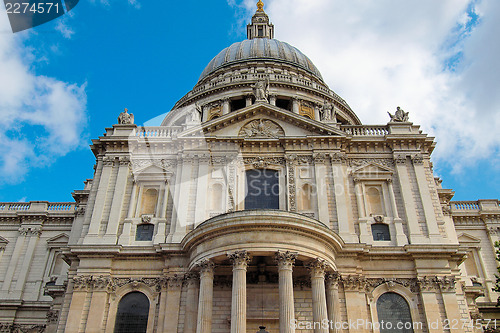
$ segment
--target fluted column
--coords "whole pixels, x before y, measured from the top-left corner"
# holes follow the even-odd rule
[[[326,302],[325,281],[325,274],[326,264],[324,260],[318,258],[308,262],[307,267],[310,272],[312,292],[313,314],[313,319],[314,323],[321,323],[321,325],[314,325],[314,333],[328,333],[328,325],[323,325],[323,323],[328,323],[327,306]]]
[[[326,287],[327,305],[328,319],[330,323],[330,333],[335,333],[339,332],[335,325],[336,322],[340,322],[340,306],[339,295],[338,286],[339,288],[340,275],[336,272],[327,274],[326,279]]]
[[[247,301],[246,296],[246,276],[247,268],[250,258],[246,250],[238,251],[227,255],[233,264],[233,274],[232,295],[231,318],[231,333],[246,333],[246,305]]]
[[[294,307],[293,284],[293,280],[292,275],[294,262],[298,255],[298,253],[288,252],[282,252],[278,251],[276,254],[275,259],[278,264],[279,280],[279,311],[280,333],[294,333],[295,330],[292,324],[295,319]]]
[[[198,297],[199,275],[195,273],[188,273],[185,277],[186,282],[187,286],[186,307],[185,321],[184,328],[184,333],[196,333],[196,323],[198,307]]]
[[[200,290],[198,312],[197,326],[196,333],[212,333],[212,317],[213,295],[214,263],[207,259],[205,259],[196,265],[200,270]]]

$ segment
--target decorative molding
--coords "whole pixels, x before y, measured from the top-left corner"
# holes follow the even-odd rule
[[[210,272],[214,273],[213,272],[215,268],[215,264],[209,259],[202,259],[195,265],[200,271],[201,273]]]
[[[366,290],[367,282],[366,278],[362,276],[358,275],[349,275],[342,278],[342,284],[344,288],[345,291],[364,291]]]
[[[349,166],[358,168],[361,167],[371,164],[377,164],[385,167],[392,168],[394,165],[394,160],[390,159],[389,159],[362,158],[364,159],[349,159],[348,162]]]
[[[332,153],[330,156],[331,163],[338,164],[345,164],[348,160],[347,155],[344,153]]]
[[[228,253],[227,256],[229,260],[233,263],[233,267],[241,267],[246,268],[251,260],[251,258],[248,254],[246,250],[242,250],[240,251],[236,251],[232,253]]]
[[[46,325],[34,324],[16,324],[4,323],[0,323],[0,332],[19,333],[28,333],[26,332],[35,333],[44,333],[46,330]]]
[[[267,166],[271,165],[281,165],[279,166],[285,165],[285,158],[281,157],[245,157],[242,162],[246,165],[253,165],[256,169],[269,167]]]
[[[149,224],[152,222],[152,215],[142,215],[141,218],[142,223]]]
[[[227,156],[211,156],[210,163],[211,166],[215,166],[215,165],[219,166],[222,165],[226,165],[227,158],[225,157]]]
[[[242,127],[239,132],[239,136],[249,138],[277,138],[286,135],[282,127],[273,121],[266,119],[257,119],[249,122]]]
[[[51,310],[49,310],[46,315],[47,321],[49,324],[53,323],[57,323],[59,316],[59,311]]]
[[[422,165],[423,163],[423,156],[421,154],[417,154],[412,157],[412,161],[414,165]]]
[[[288,185],[289,209],[290,211],[295,212],[297,211],[296,200],[296,187],[295,170],[295,166],[293,162],[294,161],[290,161],[290,156],[288,159],[287,157],[288,181]]]
[[[312,157],[315,164],[324,164],[326,161],[328,157],[328,154],[324,153],[314,153]]]
[[[298,252],[292,252],[288,251],[284,252],[278,250],[275,254],[275,262],[278,263],[279,267],[282,268],[287,268],[291,269],[294,265],[295,261],[298,256]]]
[[[173,159],[155,159],[149,158],[151,159],[135,159],[131,161],[132,170],[135,172],[139,170],[141,170],[151,166],[155,166],[164,170],[167,172],[171,173],[173,169],[177,164],[177,160]]]
[[[436,276],[425,276],[418,279],[418,285],[422,291],[435,291],[440,290],[443,292],[454,292],[456,283],[455,277],[445,276],[440,277]]]
[[[313,156],[311,155],[303,155],[291,154],[285,156],[285,159],[288,165],[311,165],[313,162]]]
[[[324,279],[325,273],[326,269],[327,270],[328,266],[325,260],[319,258],[315,258],[305,264],[306,268],[309,270],[311,277],[323,277]]]
[[[406,156],[404,155],[397,155],[394,159],[395,163],[398,164],[405,164],[407,160]]]
[[[326,285],[327,289],[328,288],[338,289],[339,284],[341,281],[341,276],[338,272],[334,272],[332,273],[327,273],[325,277]]]

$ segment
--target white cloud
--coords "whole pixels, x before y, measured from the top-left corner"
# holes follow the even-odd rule
[[[500,123],[500,64],[496,58],[500,51],[498,36],[500,32],[500,2],[493,0],[483,0],[477,3],[472,0],[371,1],[357,0],[268,0],[265,9],[275,26],[276,38],[290,43],[308,55],[322,73],[327,84],[347,101],[364,124],[379,124],[388,121],[387,111],[393,112],[398,105],[410,113],[410,120],[422,126],[424,131],[435,136],[438,144],[433,156],[439,166],[448,163],[457,171],[479,158],[498,158],[500,137],[497,133]],[[246,20],[255,12],[255,1],[232,1],[228,4],[247,9]],[[474,14],[480,15],[480,24],[470,28],[471,19],[467,12],[470,5]],[[450,58],[461,55],[461,61],[450,71],[446,65]]]
[[[10,28],[5,12],[0,9],[0,31],[6,31],[0,35],[0,183],[19,183],[32,167],[40,167],[50,164],[55,159],[83,146],[82,134],[87,124],[85,84],[81,85],[63,82],[54,78],[38,75],[34,71],[32,65],[36,60],[25,43],[30,31],[17,34],[7,33]]]

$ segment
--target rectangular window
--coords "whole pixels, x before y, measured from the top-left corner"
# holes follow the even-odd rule
[[[259,37],[263,37],[264,36],[263,27],[258,27],[258,35]]]
[[[245,209],[279,209],[279,172],[275,170],[263,169],[254,169],[246,171],[246,184],[247,194],[245,198]]]

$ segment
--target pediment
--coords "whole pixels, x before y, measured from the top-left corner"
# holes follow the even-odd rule
[[[144,177],[148,175],[168,174],[172,173],[172,168],[174,164],[174,161],[163,159],[143,158],[145,159],[138,159],[132,160],[132,171],[136,177]]]
[[[352,171],[352,175],[356,178],[363,179],[376,179],[385,178],[390,179],[395,171],[390,168],[375,162],[371,162],[367,164],[359,167],[358,167]]]
[[[481,240],[480,239],[465,233],[461,233],[463,234],[458,235],[458,239],[459,243],[476,243],[476,244],[481,242]]]
[[[49,247],[58,247],[65,246],[68,244],[69,240],[69,236],[63,233],[61,234],[60,234],[47,240],[47,245],[48,243]]]
[[[275,139],[285,137],[332,136],[345,136],[345,133],[331,126],[322,123],[266,103],[258,103],[242,109],[225,115],[189,129],[178,135],[178,137],[186,137],[202,135],[220,137],[238,137],[246,139]]]

